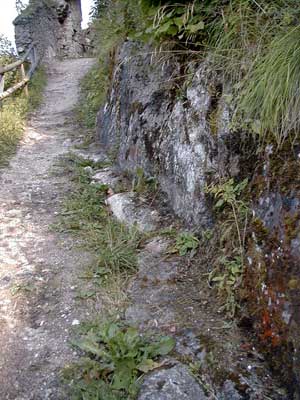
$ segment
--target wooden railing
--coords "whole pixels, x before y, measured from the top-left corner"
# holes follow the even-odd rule
[[[38,60],[34,42],[28,49],[24,55],[20,59],[15,62],[5,66],[0,66],[0,101],[12,95],[16,91],[20,89],[24,88],[26,94],[28,97],[28,90],[27,85],[34,73],[38,65]],[[20,67],[21,77],[21,81],[8,89],[4,91],[5,77],[5,73],[16,69]],[[26,61],[30,63],[30,68],[26,73],[25,69],[25,65]]]

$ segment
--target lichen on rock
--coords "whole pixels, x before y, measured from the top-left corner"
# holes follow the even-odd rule
[[[137,43],[126,41],[117,54],[115,62],[118,66],[115,71],[112,89],[108,97],[108,101],[98,114],[98,134],[101,144],[108,150],[115,151],[118,164],[122,170],[134,172],[137,167],[142,167],[146,174],[157,177],[162,189],[167,195],[171,206],[176,213],[190,224],[210,225],[212,220],[211,214],[204,192],[204,188],[211,174],[222,176],[226,169],[235,174],[239,171],[237,154],[229,151],[226,144],[230,139],[229,120],[230,111],[220,92],[217,98],[211,88],[217,79],[205,63],[194,67],[190,73],[191,84],[181,93],[177,83],[180,77],[180,62],[175,58],[171,58],[161,66],[159,58],[155,59],[149,46],[142,47]],[[211,114],[215,117],[213,132],[211,126]]]

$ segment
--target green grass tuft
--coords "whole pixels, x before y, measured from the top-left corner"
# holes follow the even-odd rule
[[[32,80],[30,82],[28,87],[29,91],[28,106],[28,111],[32,111],[36,109],[41,105],[43,98],[43,94],[47,81],[47,75],[45,70],[43,67],[39,67],[36,71],[34,75]]]
[[[108,87],[108,73],[107,69],[104,64],[98,61],[96,65],[93,67],[91,69],[83,79],[81,83],[81,92],[80,101],[77,107],[77,114],[79,122],[86,128],[91,129],[95,128],[96,122],[96,115],[100,108],[104,104]]]
[[[29,85],[29,98],[25,97],[24,93],[19,93],[16,95],[2,101],[2,105],[0,108],[0,165],[6,164],[9,158],[15,150],[18,143],[22,136],[25,127],[27,115],[41,104],[43,91],[46,83],[46,73],[41,67],[36,73]]]
[[[106,193],[108,188],[104,185],[90,185],[90,176],[84,171],[85,162],[77,159],[69,168],[72,168],[71,172],[75,186],[73,193],[65,202],[59,229],[79,234],[83,241],[86,247],[96,252],[97,256],[97,262],[93,269],[94,275],[103,278],[103,276],[111,274],[126,274],[134,272],[137,266],[137,250],[141,240],[141,236],[136,229],[130,229],[116,221],[111,217],[105,204]]]
[[[285,140],[289,138],[293,141],[299,138],[300,126],[300,56],[300,28],[298,26],[289,29],[287,33],[274,38],[266,55],[258,59],[253,69],[245,80],[245,85],[242,93],[240,107],[245,116],[257,121],[257,129],[259,134],[263,141],[274,140],[280,147]]]
[[[26,101],[23,99],[14,100],[10,99],[5,102],[0,110],[0,166],[6,163],[8,158],[13,152],[16,146],[22,135],[25,125],[26,105]]]
[[[274,22],[271,17],[259,8],[255,8],[252,0],[241,0],[237,1],[231,1],[228,6],[221,9],[222,18],[216,18],[213,22],[209,24],[208,33],[208,49],[210,52],[210,60],[212,67],[232,82],[236,82],[243,77],[257,56],[260,55],[269,39],[272,37],[274,29]]]
[[[100,107],[104,105],[112,76],[115,59],[115,53],[118,46],[125,38],[127,29],[124,15],[126,7],[123,0],[119,0],[112,2],[108,2],[110,6],[101,5],[101,19],[93,19],[93,29],[97,38],[95,42],[97,57],[97,63],[88,73],[82,81],[81,88],[81,98],[77,108],[77,113],[80,121],[86,128],[91,129],[95,127],[96,117]]]

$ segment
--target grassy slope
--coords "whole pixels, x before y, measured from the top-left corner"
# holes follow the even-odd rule
[[[15,150],[19,140],[22,136],[25,126],[28,114],[39,106],[42,100],[42,95],[44,87],[46,83],[46,72],[41,68],[39,68],[33,78],[29,85],[29,98],[25,97],[24,93],[20,93],[7,99],[2,102],[2,106],[0,110],[0,165],[6,164],[10,156]]]

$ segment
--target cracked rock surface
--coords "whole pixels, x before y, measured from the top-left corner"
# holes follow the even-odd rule
[[[156,371],[149,375],[145,380],[141,389],[141,393],[138,398],[138,400],[206,400],[208,399],[199,385],[193,377],[189,374],[187,367],[181,364],[179,364],[169,369]]]

